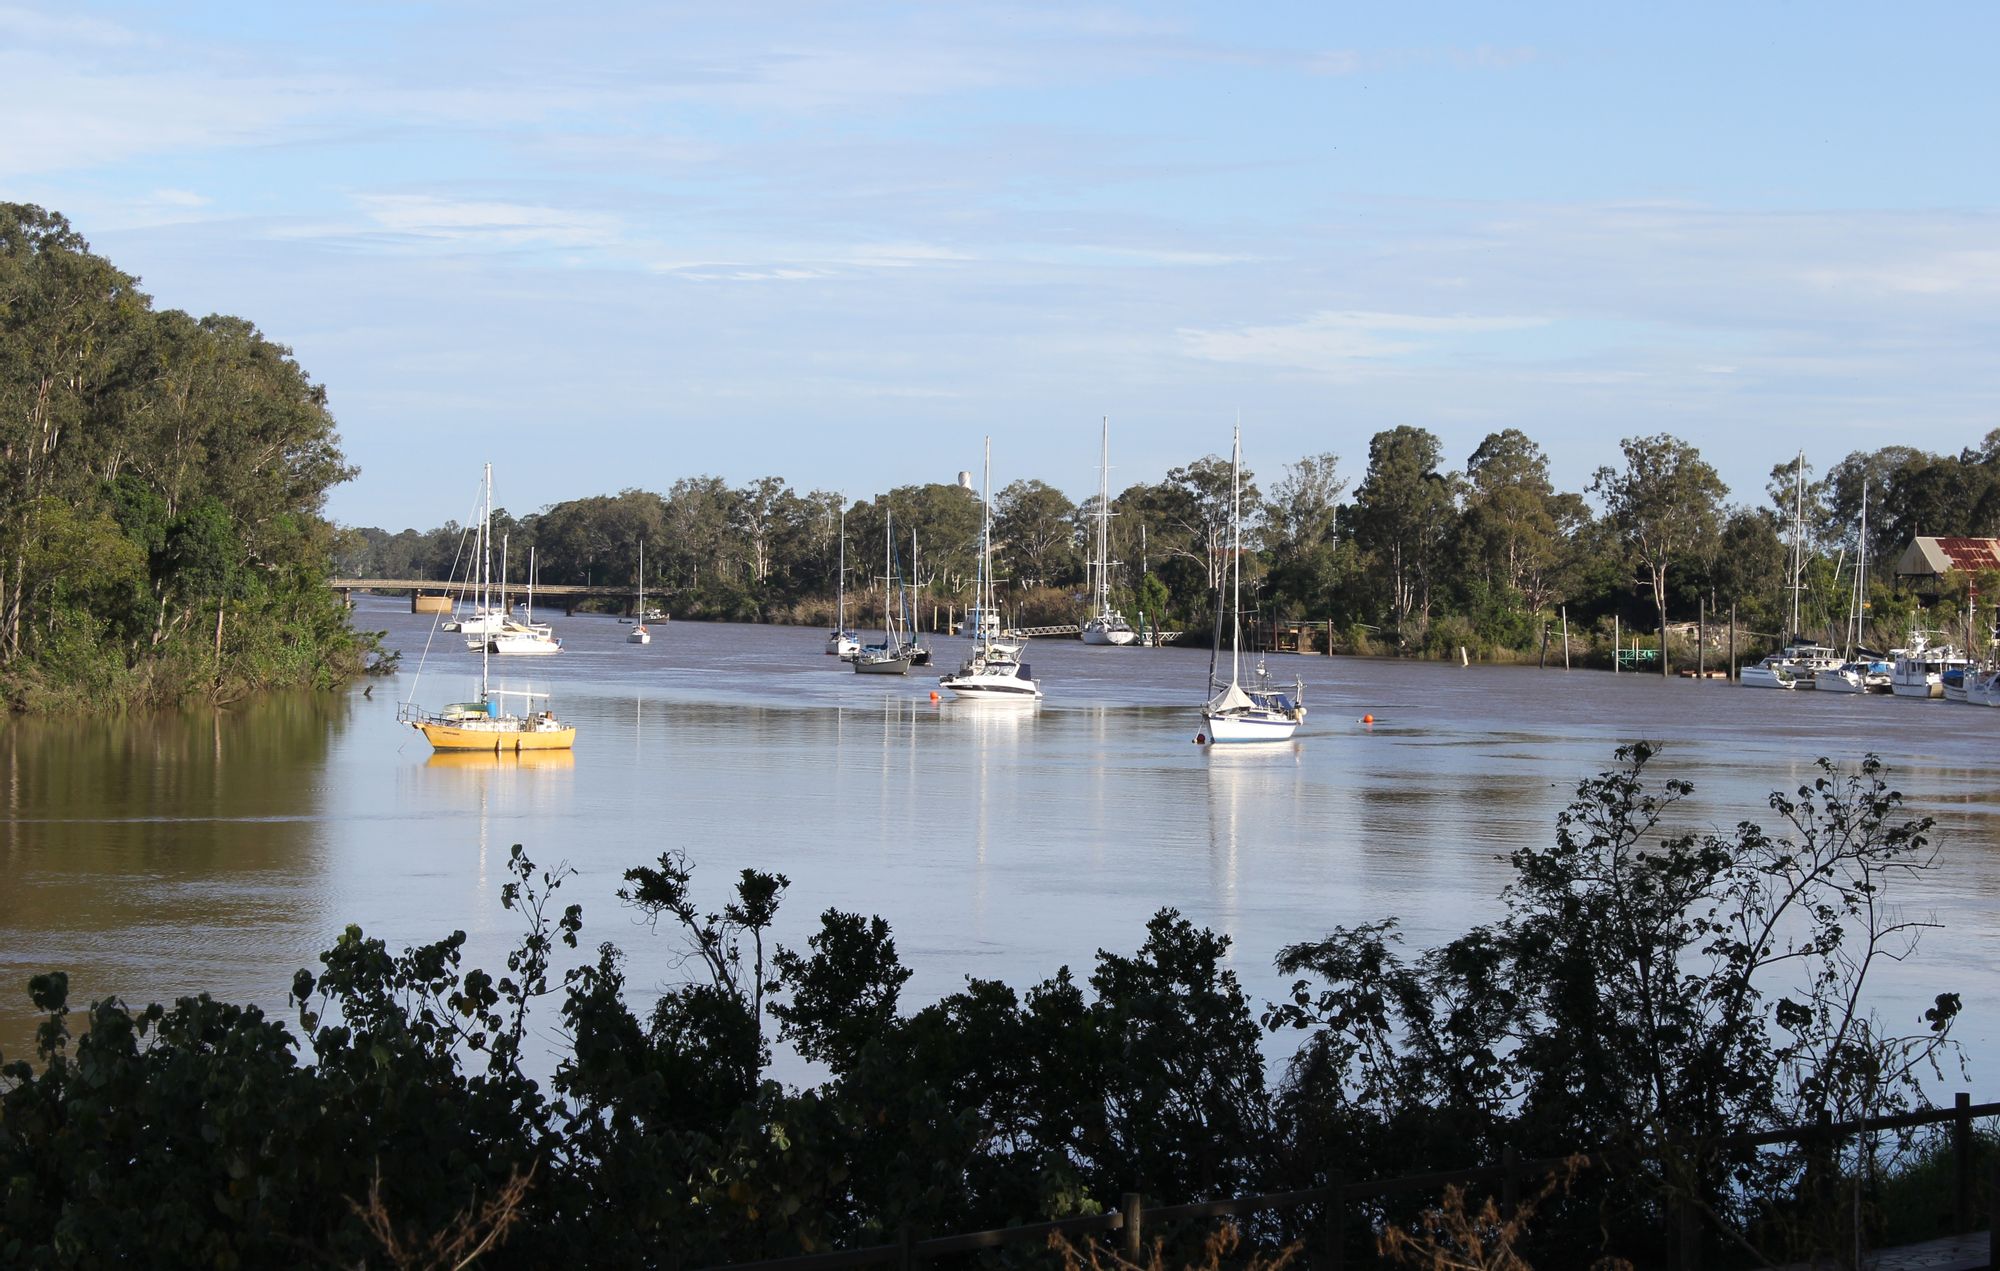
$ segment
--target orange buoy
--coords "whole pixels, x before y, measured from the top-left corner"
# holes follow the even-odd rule
[[[1204,733],[1198,733],[1193,740],[1194,744],[1200,745],[1205,744],[1207,740]]]
[[[939,694],[934,690],[929,693],[929,699],[932,703],[936,703],[940,701]]]
[[[1360,721],[1365,725],[1371,725],[1375,722],[1372,714],[1365,714]]]

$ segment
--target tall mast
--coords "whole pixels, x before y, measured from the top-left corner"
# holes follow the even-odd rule
[[[844,523],[845,511],[843,497],[843,504],[839,516],[839,563],[837,581],[837,606],[836,633],[845,633],[844,606],[845,548]]]
[[[490,630],[481,631],[480,645],[481,655],[481,702],[487,702],[489,687],[489,656],[492,636]],[[482,519],[483,532],[490,549],[490,528],[492,499],[491,466],[489,462],[485,467],[485,498]],[[489,616],[483,625],[490,628],[491,621]]]
[[[639,555],[636,620],[638,624],[643,625],[645,611],[643,578],[644,580],[644,541],[642,536],[639,546]]]
[[[1855,644],[1858,651],[1862,643],[1865,630],[1865,613],[1867,606],[1866,574],[1867,526],[1867,486],[1864,480],[1859,538],[1857,545],[1857,572],[1855,618]]]
[[[1240,679],[1240,509],[1240,421],[1234,429],[1232,452],[1232,520],[1231,543],[1232,596],[1232,686],[1236,686]]]
[[[1795,512],[1791,614],[1791,624],[1786,637],[1786,643],[1790,644],[1796,637],[1800,627],[1800,594],[1803,577],[1803,519],[1802,506],[1803,484],[1803,452],[1800,451],[1797,462],[1795,485]]]
[[[993,585],[990,542],[991,506],[990,435],[986,435],[983,445],[982,491],[982,521],[980,566],[978,635],[982,648],[990,650],[992,639],[990,622],[997,623],[993,616]]]
[[[1108,467],[1108,415],[1102,421],[1100,501],[1097,552],[1097,589],[1099,614],[1103,615],[1109,612],[1108,509],[1109,490]]]

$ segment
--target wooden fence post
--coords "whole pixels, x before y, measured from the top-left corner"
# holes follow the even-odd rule
[[[1570,654],[1570,642],[1569,631],[1567,623],[1566,605],[1561,610],[1563,649],[1563,657],[1564,669],[1567,671],[1571,669]]]
[[[1538,669],[1546,669],[1547,663],[1547,647],[1549,640],[1549,624],[1543,622],[1541,631],[1540,654]]]
[[[1706,681],[1705,655],[1706,651],[1706,618],[1705,597],[1698,599],[1697,664],[1697,680]]]
[[[1511,1222],[1517,1212],[1520,1188],[1519,1165],[1519,1152],[1513,1144],[1504,1146],[1502,1154],[1501,1215],[1502,1222]]]
[[[1736,653],[1736,606],[1732,603],[1729,613],[1728,658],[1728,672],[1726,679],[1730,681],[1738,680]]]
[[[914,1271],[915,1264],[914,1241],[911,1227],[906,1222],[899,1225],[897,1244],[898,1248],[897,1261],[899,1271]]]
[[[1969,1092],[1961,1091],[1955,1095],[1952,1133],[1955,1231],[1961,1235],[1973,1230],[1973,1190],[1971,1098]]]
[[[1989,1179],[1989,1220],[1988,1267],[2000,1267],[2000,1216],[2000,1182],[2000,1152],[1993,1152],[1991,1156],[1991,1163]]]
[[[1619,671],[1619,661],[1622,650],[1622,630],[1619,616],[1614,615],[1613,670],[1614,675]]]
[[[1123,1217],[1123,1247],[1126,1260],[1135,1264],[1139,1263],[1142,1254],[1143,1236],[1142,1226],[1143,1220],[1142,1197],[1139,1192],[1125,1192],[1121,1199],[1121,1209]]]
[[[1326,1247],[1324,1264],[1328,1271],[1343,1271],[1345,1264],[1344,1240],[1346,1223],[1345,1198],[1345,1177],[1341,1170],[1330,1171],[1327,1189],[1327,1197],[1324,1214],[1324,1236]]]

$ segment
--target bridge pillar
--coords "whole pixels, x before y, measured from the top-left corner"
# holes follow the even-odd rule
[[[411,594],[411,613],[449,613],[452,607],[450,597],[445,595],[427,595],[420,591],[413,590]]]

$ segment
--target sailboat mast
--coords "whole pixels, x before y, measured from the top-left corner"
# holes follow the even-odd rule
[[[845,633],[844,604],[845,551],[844,521],[845,517],[844,500],[839,516],[839,560],[837,580],[837,607],[836,632]]]
[[[1240,645],[1241,641],[1240,602],[1240,422],[1234,430],[1232,452],[1232,521],[1231,544],[1232,593],[1232,687],[1240,682]]]
[[[1102,430],[1100,476],[1100,498],[1097,552],[1097,580],[1098,607],[1100,616],[1109,612],[1108,545],[1108,505],[1109,489],[1108,466],[1108,416],[1102,418]]]
[[[992,641],[993,587],[990,534],[991,516],[991,495],[990,434],[983,441],[982,492],[982,520],[979,595],[978,637],[982,648],[990,651]]]
[[[481,702],[487,702],[489,690],[489,660],[492,635],[490,629],[492,624],[489,616],[483,625],[488,628],[480,633],[481,668]],[[485,466],[485,497],[482,515],[482,532],[490,548],[490,530],[492,499],[491,467],[490,463]],[[490,574],[490,560],[487,568]]]
[[[1855,642],[1857,651],[1863,643],[1865,630],[1865,611],[1867,607],[1866,573],[1867,551],[1867,487],[1864,481],[1859,537],[1857,544],[1857,571],[1855,617]]]
[[[1786,633],[1786,644],[1798,637],[1798,595],[1806,584],[1806,452],[1798,451],[1798,477],[1792,486],[1792,630]]]

